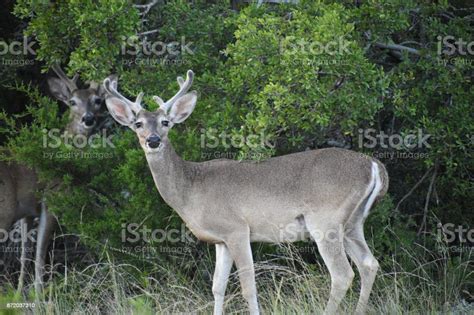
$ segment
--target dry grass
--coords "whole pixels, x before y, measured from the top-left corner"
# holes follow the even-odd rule
[[[147,273],[134,265],[115,263],[105,250],[103,259],[80,270],[71,270],[54,276],[54,280],[49,283],[42,301],[37,303],[33,313],[42,314],[163,314],[180,313],[207,314],[212,312],[213,300],[211,289],[212,270],[214,266],[212,253],[208,252],[198,259],[187,258],[185,271],[180,263],[167,263],[156,259]],[[474,305],[465,301],[473,296],[469,289],[473,287],[473,263],[471,250],[456,257],[450,257],[447,252],[433,252],[419,246],[416,250],[406,250],[384,264],[378,276],[371,299],[369,314],[474,314]],[[294,246],[286,246],[281,248],[284,253],[256,263],[259,300],[264,314],[321,314],[329,292],[329,277],[323,265],[306,263]],[[241,296],[237,274],[233,272],[230,279],[225,304],[226,314],[245,313],[246,306]],[[4,295],[0,300],[1,304],[17,301],[34,301],[31,286],[27,287],[23,296],[15,296],[14,291],[6,286]],[[358,284],[357,277],[342,306],[344,313],[352,312],[358,297]],[[400,261],[410,259],[416,267],[406,271]]]

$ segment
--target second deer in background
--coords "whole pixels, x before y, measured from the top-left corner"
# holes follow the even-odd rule
[[[36,196],[37,192],[44,189],[50,189],[55,183],[39,184],[35,170],[14,162],[10,163],[0,161],[0,230],[5,231],[10,229],[15,222],[21,219],[22,248],[21,255],[21,268],[18,286],[18,291],[22,290],[24,281],[27,256],[26,246],[27,242],[26,233],[32,227],[33,219],[39,216],[35,255],[35,290],[38,295],[42,291],[45,260],[48,246],[57,223],[55,217],[47,210],[47,206],[44,200],[39,200]],[[54,97],[69,107],[70,111],[69,121],[65,130],[71,136],[77,135],[90,136],[97,122],[98,113],[100,114],[105,92],[97,83],[92,82],[87,88],[79,89],[76,82],[78,78],[77,74],[71,80],[57,64],[52,67],[58,78],[49,78],[48,83],[50,91]]]

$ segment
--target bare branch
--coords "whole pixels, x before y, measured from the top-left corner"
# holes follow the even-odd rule
[[[422,231],[426,229],[429,201],[430,201],[433,190],[434,183],[436,178],[438,169],[438,165],[436,161],[433,174],[431,178],[429,186],[427,195],[426,197],[424,209],[422,223],[418,231],[417,235],[420,235]]]
[[[391,50],[400,51],[406,51],[412,54],[419,55],[421,54],[419,50],[409,47],[401,45],[395,44],[385,44],[377,42],[374,45],[377,47]]]
[[[143,32],[136,34],[139,36],[145,36],[151,34],[156,33],[160,30],[159,29],[156,29],[152,30]]]
[[[399,211],[398,210],[402,202],[403,203],[416,189],[426,178],[429,174],[431,172],[432,168],[429,168],[422,177],[410,190],[398,203],[396,206],[395,211]]]
[[[160,0],[152,0],[150,3],[141,5],[134,5],[135,8],[139,9],[143,9],[143,11],[141,13],[142,16],[145,16],[150,11],[152,7],[156,5]]]
[[[298,0],[258,0],[257,3],[257,7],[259,7],[264,3],[273,3],[277,4],[286,3],[291,3],[296,4],[300,1]],[[243,0],[246,2],[253,2],[256,0]]]

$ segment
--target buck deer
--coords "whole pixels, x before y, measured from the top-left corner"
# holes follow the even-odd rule
[[[234,262],[237,268],[243,295],[248,304],[251,314],[259,314],[252,253],[250,242],[291,242],[313,236],[331,277],[331,290],[325,313],[335,314],[355,275],[346,255],[356,264],[361,276],[361,291],[356,312],[364,313],[379,265],[368,247],[364,237],[363,224],[374,202],[386,193],[388,186],[388,175],[382,163],[375,159],[349,150],[332,148],[315,150],[275,157],[259,163],[221,159],[198,163],[185,161],[176,154],[168,138],[168,132],[174,125],[185,121],[194,110],[197,99],[196,91],[188,92],[193,80],[193,72],[189,70],[185,81],[180,77],[176,78],[181,89],[167,103],[157,96],[153,97],[160,107],[152,113],[141,107],[142,93],[134,101],[130,101],[117,91],[117,82],[109,79],[104,80],[104,86],[107,92],[106,104],[110,113],[117,122],[132,129],[137,135],[144,152],[156,186],[165,202],[175,209],[195,236],[216,246],[216,264],[212,288],[215,300],[214,314],[222,314],[226,287],[231,268]],[[343,239],[334,240],[333,235],[344,235]],[[332,237],[320,237],[329,233]]]
[[[38,181],[35,171],[23,165],[16,163],[0,162],[0,231],[7,231],[16,221],[21,219],[21,230],[22,238],[21,267],[18,286],[18,291],[21,292],[23,286],[27,256],[26,251],[27,240],[26,233],[31,226],[33,218],[39,216],[39,221],[36,245],[35,268],[35,289],[37,293],[41,292],[44,267],[47,248],[56,224],[56,219],[47,209],[44,200],[38,202],[36,195],[37,191],[44,188]],[[48,84],[52,95],[60,101],[69,106],[70,110],[69,122],[65,131],[72,135],[78,135],[89,136],[92,132],[99,114],[105,91],[96,83],[92,82],[87,89],[78,89],[76,82],[78,77],[77,75],[70,80],[58,65],[54,65],[53,69],[59,78],[48,78]]]

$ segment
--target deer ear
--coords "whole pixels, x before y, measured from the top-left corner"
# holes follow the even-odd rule
[[[125,126],[129,126],[130,127],[135,120],[135,116],[129,106],[124,102],[118,98],[114,97],[108,97],[106,100],[106,104],[109,111],[114,119],[121,124]]]
[[[68,88],[66,84],[61,80],[57,78],[49,78],[48,81],[49,88],[54,97],[59,100],[68,105],[68,102],[71,97],[71,93]]]
[[[193,111],[195,107],[197,99],[197,94],[196,90],[186,94],[176,100],[172,106],[169,113],[170,121],[174,123],[180,123],[187,119]]]

